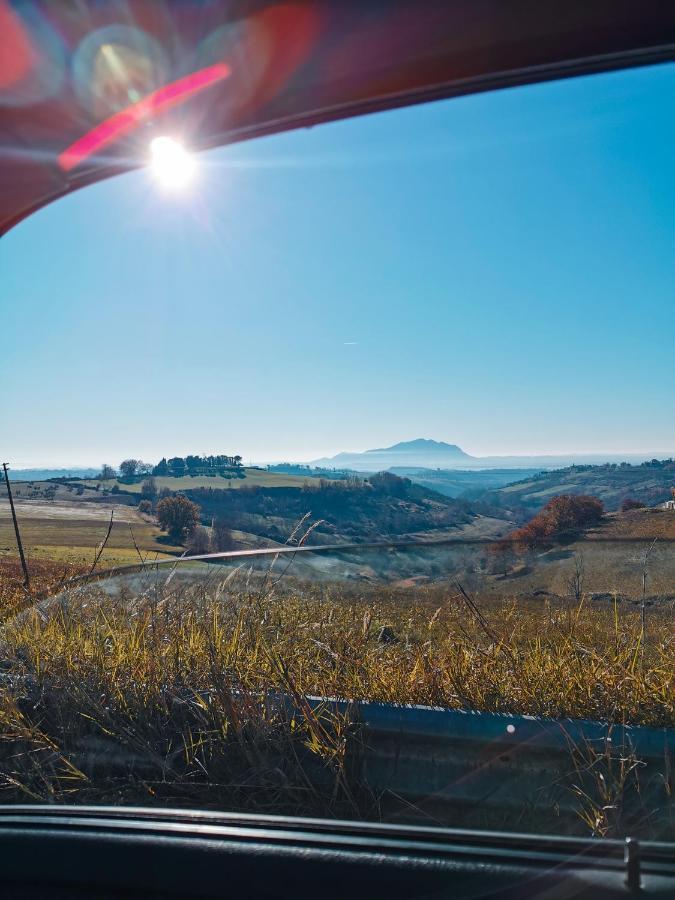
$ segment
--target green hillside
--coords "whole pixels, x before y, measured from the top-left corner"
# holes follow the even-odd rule
[[[253,468],[244,468],[240,470],[244,477],[227,478],[220,475],[209,476],[202,475],[174,477],[170,476],[153,476],[158,490],[165,488],[176,492],[201,488],[222,489],[237,489],[243,486],[256,486],[269,488],[284,487],[302,487],[308,479],[303,477]],[[116,485],[119,491],[137,494],[141,492],[143,478],[136,478],[133,482],[117,479],[93,480],[79,482],[84,486],[95,489],[100,484],[99,490],[112,490]]]
[[[328,539],[367,540],[398,537],[422,532],[431,534],[466,525],[475,518],[468,503],[455,500],[389,473],[381,473],[362,480],[323,480],[311,479],[298,491],[297,486],[273,489],[258,484],[250,490],[231,491],[213,490],[212,486],[186,491],[186,495],[200,506],[203,519],[208,522],[214,517],[222,518],[234,528],[276,540],[287,537],[303,517],[322,524],[314,534],[317,541]]]

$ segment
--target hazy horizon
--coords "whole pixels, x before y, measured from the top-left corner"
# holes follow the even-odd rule
[[[122,459],[131,457],[141,459],[154,465],[164,456],[182,456],[198,452],[203,455],[224,453],[240,453],[240,447],[216,447],[201,451],[191,447],[180,451],[168,450],[161,454],[141,454],[130,452],[117,458],[110,454],[99,460],[48,459],[13,462],[6,460],[13,471],[20,471],[26,469],[99,469],[104,462],[116,467]],[[675,452],[671,450],[630,450],[608,451],[587,450],[569,451],[552,451],[521,453],[498,452],[494,453],[473,453],[458,441],[444,440],[443,443],[456,445],[471,457],[477,459],[514,459],[569,458],[578,457],[603,459],[614,461],[624,458],[629,462],[637,459],[670,458],[674,456]],[[324,458],[334,457],[340,454],[358,454],[375,449],[387,449],[395,444],[415,439],[404,438],[391,444],[380,444],[375,447],[365,447],[357,449],[344,448],[304,457],[283,457],[272,455],[262,458],[253,458],[241,452],[245,465],[270,465],[284,463],[306,464]]]
[[[195,183],[181,194],[167,194],[142,170],[76,192],[23,221],[0,241],[0,296],[3,307],[3,352],[0,358],[0,455],[15,468],[95,466],[132,456],[153,461],[166,454],[239,452],[247,462],[304,461],[393,444],[411,434],[445,438],[475,456],[674,455],[675,253],[675,171],[673,164],[675,65],[666,64],[474,95],[272,136],[201,154]]]

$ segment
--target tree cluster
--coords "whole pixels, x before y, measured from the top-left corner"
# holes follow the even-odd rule
[[[154,466],[141,460],[132,458],[122,460],[117,470],[105,462],[97,479],[102,481],[114,479],[118,477],[127,482],[132,482],[138,478],[143,478],[149,475],[179,477],[187,475],[226,475],[234,470],[239,475],[239,471],[243,466],[243,458],[239,455],[209,455],[205,456],[189,455],[185,457],[162,458],[158,464]]]
[[[213,476],[225,473],[233,469],[242,468],[243,462],[241,455],[211,455],[205,456],[189,455],[185,457],[162,458],[158,464],[152,469],[152,474],[156,476],[166,476],[179,477],[187,475],[202,475]]]
[[[675,470],[675,461],[673,458],[669,458],[661,460],[655,459],[641,463],[641,467],[656,468],[660,468],[668,470]]]
[[[133,481],[134,478],[141,477],[151,474],[153,468],[151,464],[138,459],[130,458],[122,461],[119,465],[119,477],[129,482]],[[104,463],[98,478],[100,481],[110,480],[118,477],[118,470],[106,463]]]

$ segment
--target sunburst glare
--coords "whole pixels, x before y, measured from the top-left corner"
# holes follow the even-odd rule
[[[171,189],[182,189],[192,180],[195,170],[195,159],[180,142],[169,136],[160,136],[153,139],[150,144],[151,160],[150,164],[153,175],[164,187]]]

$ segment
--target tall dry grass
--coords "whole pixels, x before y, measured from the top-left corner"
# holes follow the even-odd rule
[[[18,557],[0,557],[0,619],[10,616],[29,605],[34,595],[58,591],[71,577],[84,573],[83,567],[68,563],[45,560],[30,560],[29,566],[30,584],[30,592],[26,590],[23,584],[23,572]]]
[[[350,777],[348,747],[353,734],[348,717],[302,707],[306,694],[550,716],[568,716],[661,726],[675,724],[673,608],[652,608],[643,624],[639,610],[616,604],[474,599],[455,587],[407,590],[313,587],[227,578],[218,583],[187,583],[162,579],[150,580],[114,597],[94,586],[68,591],[55,600],[5,621],[0,687],[0,783],[6,800],[163,804],[317,815],[378,815],[375,799]],[[275,698],[290,695],[301,714],[296,716]]]

